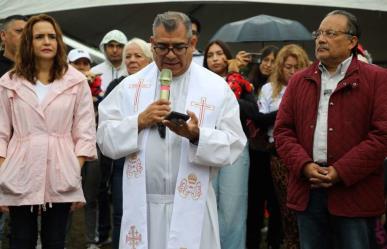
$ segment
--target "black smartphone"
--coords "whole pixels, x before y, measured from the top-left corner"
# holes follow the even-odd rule
[[[169,120],[173,122],[178,122],[178,120],[182,120],[186,121],[190,118],[189,115],[173,111],[164,118],[167,120]]]
[[[249,53],[251,57],[251,62],[249,63],[256,64],[260,64],[261,62],[261,55],[263,54],[259,53]]]

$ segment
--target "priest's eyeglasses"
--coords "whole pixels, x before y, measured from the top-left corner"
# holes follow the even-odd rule
[[[185,43],[171,44],[157,43],[157,44],[153,46],[153,48],[158,55],[163,56],[167,55],[170,52],[168,51],[172,51],[175,55],[182,56],[180,55],[185,55],[187,50],[189,46],[186,44]]]
[[[315,39],[316,39],[322,35],[327,38],[332,39],[336,38],[337,37],[341,34],[350,35],[348,36],[352,36],[354,35],[350,32],[341,31],[331,30],[317,30],[312,32],[312,38]]]

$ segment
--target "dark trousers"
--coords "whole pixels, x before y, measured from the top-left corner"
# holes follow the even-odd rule
[[[248,195],[247,233],[246,234],[246,245],[248,249],[256,249],[260,248],[261,238],[261,230],[264,220],[265,202],[270,214],[268,225],[267,244],[274,249],[279,248],[282,240],[282,225],[279,204],[275,192],[270,167],[270,154],[265,152],[261,152],[254,150],[250,150],[250,165],[249,172]]]
[[[10,224],[12,228],[10,238],[10,249],[35,249],[37,243],[38,231],[38,206],[33,206],[33,210],[31,212],[31,206],[10,206]],[[54,203],[51,208],[47,206],[46,211],[41,211],[41,233],[42,249],[63,249],[65,245],[66,226],[71,203]]]
[[[111,219],[110,200],[109,195],[111,175],[112,165],[112,159],[111,159],[100,154],[100,168],[101,178],[99,190],[98,201],[98,227],[99,241],[102,242],[106,241],[109,237],[109,235],[111,228]]]
[[[97,217],[97,213],[98,204],[97,206],[98,194],[98,188],[100,184],[100,179],[101,177],[99,165],[99,160],[93,160],[95,161],[86,162],[82,169],[82,186],[84,194],[86,200],[86,204],[84,208],[85,212],[85,217],[86,239],[86,243],[89,244],[97,243],[96,238]]]
[[[123,204],[122,200],[123,196],[122,186],[123,174],[125,158],[120,158],[122,159],[114,160],[113,162],[112,185],[113,212],[113,232],[112,239],[113,249],[119,249],[119,239],[120,235],[121,221],[123,213]]]
[[[371,248],[371,243],[374,236],[369,228],[371,224],[375,224],[375,218],[353,218],[334,216],[329,214],[327,206],[327,193],[325,189],[316,189],[310,191],[310,200],[307,209],[302,212],[297,212],[297,219],[299,230],[301,249],[366,249]]]

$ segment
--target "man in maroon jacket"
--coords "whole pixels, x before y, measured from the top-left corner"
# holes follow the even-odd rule
[[[387,73],[384,69],[358,61],[356,55],[356,50],[360,33],[356,17],[345,11],[336,10],[328,14],[322,21],[318,30],[313,33],[316,47],[315,52],[318,61],[306,69],[293,76],[289,83],[278,113],[274,133],[275,141],[278,153],[289,169],[287,206],[296,211],[300,235],[301,249],[323,249],[339,248],[344,249],[362,249],[369,248],[370,239],[368,225],[377,216],[384,212],[383,174],[383,160],[387,153]]]

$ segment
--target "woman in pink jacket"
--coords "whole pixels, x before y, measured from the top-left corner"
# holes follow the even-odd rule
[[[30,18],[23,31],[14,69],[0,78],[0,204],[3,210],[9,210],[11,230],[10,249],[28,249],[35,248],[37,239],[37,217],[40,213],[42,218],[41,227],[42,245],[44,249],[64,249],[65,231],[69,209],[85,201],[82,192],[80,170],[85,160],[90,160],[96,158],[95,126],[92,99],[89,87],[85,77],[66,63],[66,55],[65,46],[62,40],[62,32],[54,19],[46,15],[39,15]]]

